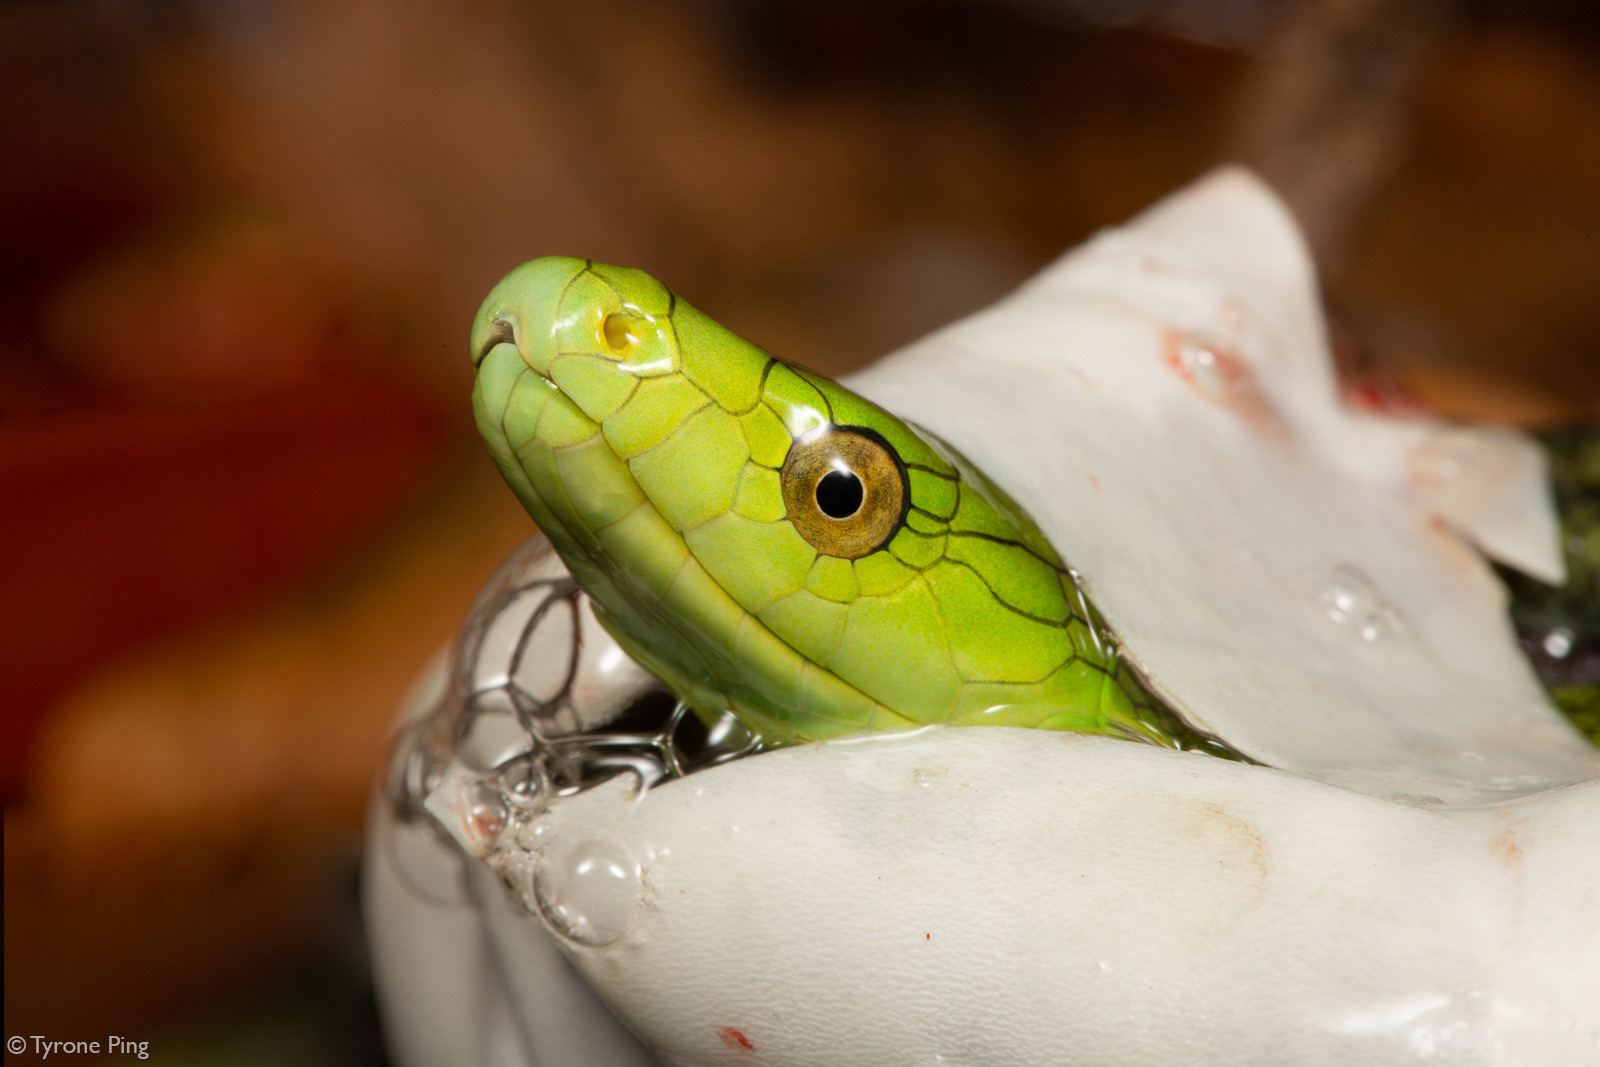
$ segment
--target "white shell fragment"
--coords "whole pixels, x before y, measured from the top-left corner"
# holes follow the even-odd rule
[[[1551,506],[1545,457],[1541,448],[1523,434],[1501,428],[1450,425],[1413,447],[1409,457],[1411,483],[1427,508],[1471,539],[1485,554],[1553,585],[1565,582],[1564,558],[1558,546],[1559,532]]]
[[[1540,452],[1513,432],[1353,414],[1339,407],[1309,260],[1280,204],[1248,174],[1224,170],[1067,256],[1006,301],[905,350],[846,383],[955,445],[1034,515],[1155,687],[1190,719],[1266,767],[1106,738],[998,728],[931,728],[780,749],[656,783],[626,774],[587,791],[523,801],[493,784],[519,740],[488,708],[421,788],[439,835],[376,806],[367,859],[367,915],[391,1055],[403,1067],[485,1064],[543,1067],[759,1064],[777,1067],[1474,1064],[1575,1067],[1600,1061],[1600,758],[1550,706],[1512,640],[1501,589],[1479,551],[1553,580],[1561,572]],[[580,728],[601,724],[650,684],[578,603],[581,648],[571,699]],[[572,664],[550,615],[528,641],[518,684],[533,694]],[[494,624],[471,669],[507,662],[521,627]],[[520,572],[561,578],[559,563],[523,552]],[[443,678],[415,704],[432,708],[445,692]]]
[[[1036,518],[1156,689],[1196,725],[1263,763],[1379,795],[1404,792],[1467,803],[1600,774],[1594,751],[1551,706],[1511,636],[1502,587],[1462,535],[1547,580],[1561,576],[1555,528],[1537,446],[1512,431],[1452,428],[1433,420],[1396,420],[1346,411],[1339,403],[1311,266],[1290,218],[1266,188],[1241,170],[1222,171],[1063,258],[1005,301],[895,354],[848,382],[857,391],[948,440],[1004,486]],[[1362,603],[1333,608],[1354,583]]]
[[[641,861],[647,888],[627,939],[598,951],[567,940],[573,961],[648,1044],[688,1064],[733,1063],[730,1031],[750,1044],[762,1065],[1216,1064],[1591,1063],[1600,1051],[1600,908],[1594,896],[1600,779],[1501,807],[1444,813],[1388,802],[1277,771],[1100,738],[987,728],[943,729],[780,751],[660,786],[641,801],[605,786],[557,806],[557,838],[605,832]]]

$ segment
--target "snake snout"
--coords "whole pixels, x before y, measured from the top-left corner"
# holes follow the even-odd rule
[[[480,365],[489,352],[501,343],[513,343],[527,365],[542,373],[556,353],[552,326],[556,323],[563,295],[576,278],[586,270],[588,261],[567,256],[548,256],[526,262],[508,273],[487,296],[474,319],[469,348],[475,366]]]

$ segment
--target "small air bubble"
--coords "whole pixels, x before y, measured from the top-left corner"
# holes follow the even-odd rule
[[[508,765],[501,774],[501,789],[512,806],[525,810],[543,801],[550,792],[549,776],[542,760],[534,756],[527,756]]]
[[[1542,641],[1542,648],[1546,655],[1553,659],[1564,659],[1568,657],[1574,646],[1575,635],[1571,630],[1564,628],[1555,628],[1546,633]]]
[[[549,846],[556,839],[557,823],[554,817],[547,811],[537,811],[516,831],[515,840],[518,846],[529,852],[538,852]]]
[[[1363,571],[1349,564],[1340,564],[1331,571],[1318,594],[1318,601],[1328,619],[1351,632],[1362,641],[1369,644],[1379,644],[1404,637],[1408,630],[1406,622],[1400,612],[1380,594],[1376,585]]]
[[[1377,598],[1376,590],[1370,579],[1360,570],[1352,566],[1342,564],[1334,568],[1319,597],[1320,602],[1331,620],[1341,624],[1362,618],[1372,610]]]
[[[581,946],[600,947],[611,944],[623,936],[635,920],[641,901],[641,874],[639,866],[624,842],[606,831],[589,830],[571,838],[555,842],[547,851],[533,874],[534,894],[543,917],[559,935]]]
[[[1374,643],[1395,639],[1403,634],[1403,625],[1394,609],[1386,603],[1377,603],[1358,624],[1357,631],[1362,640],[1368,643]]]
[[[486,782],[476,782],[466,788],[465,820],[472,837],[481,847],[491,846],[505,827],[509,812],[499,789],[493,784]]]
[[[1185,337],[1178,347],[1178,359],[1192,382],[1204,393],[1218,399],[1225,394],[1229,383],[1222,359],[1214,349],[1192,337]]]

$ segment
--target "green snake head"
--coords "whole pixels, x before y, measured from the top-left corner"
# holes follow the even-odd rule
[[[603,626],[686,704],[706,714],[727,709],[771,741],[803,741],[858,731],[934,724],[1019,726],[1117,734],[1173,745],[1171,721],[1122,663],[1061,560],[1025,513],[953,449],[842,387],[776,358],[720,326],[646,273],[571,258],[549,257],[524,264],[495,286],[477,315],[470,343],[477,369],[473,399],[478,426],[505,478],[593,601]]]

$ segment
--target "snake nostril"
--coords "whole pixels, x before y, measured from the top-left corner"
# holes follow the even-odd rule
[[[607,346],[613,350],[620,352],[637,343],[638,338],[634,333],[630,318],[624,314],[613,313],[606,316],[602,324],[602,335]]]
[[[497,344],[506,343],[516,344],[515,330],[512,324],[504,319],[497,318],[491,321],[489,330],[474,356],[475,365],[480,362]]]

